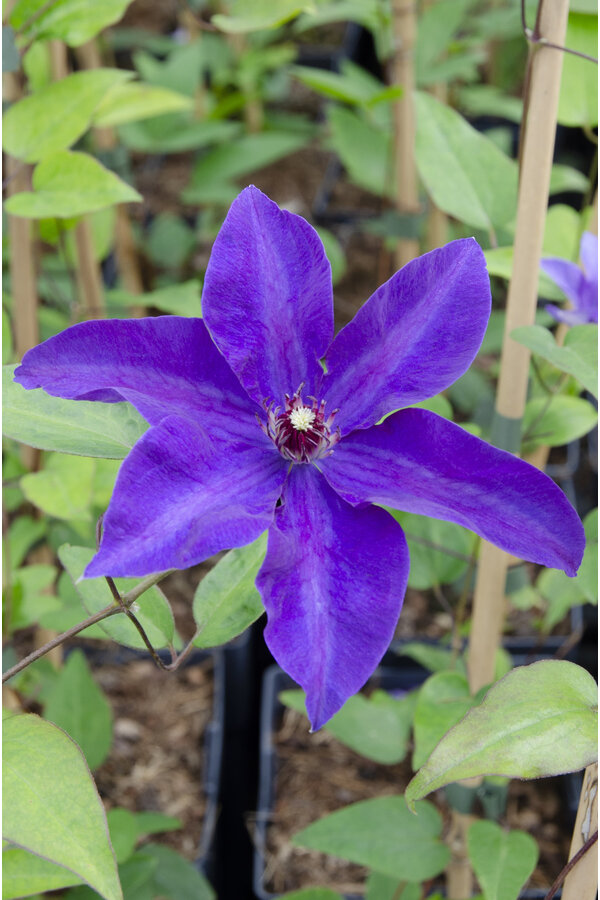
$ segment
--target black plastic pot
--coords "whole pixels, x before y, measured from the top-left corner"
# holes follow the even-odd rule
[[[267,829],[272,819],[275,798],[278,762],[273,737],[283,714],[284,706],[278,701],[278,696],[281,691],[297,687],[296,683],[284,672],[276,664],[266,670],[263,680],[260,718],[259,779],[255,833],[255,847],[253,869],[253,886],[255,897],[259,900],[274,900],[281,895],[269,892],[264,885],[265,859],[262,849],[266,846]],[[380,668],[373,674],[372,683],[385,690],[409,690],[422,683],[426,676],[416,668]],[[361,895],[345,895],[347,900],[364,900]]]
[[[273,737],[281,720],[284,708],[277,698],[280,692],[297,686],[290,677],[274,664],[265,672],[263,680],[260,720],[259,767],[259,782],[254,843],[255,847],[253,866],[253,889],[256,900],[275,900],[282,895],[269,892],[264,885],[265,867],[264,847],[266,847],[267,831],[273,817],[276,793],[278,761]],[[410,690],[423,682],[429,673],[421,668],[393,668],[383,667],[374,672],[373,683],[385,690]],[[567,820],[574,825],[582,779],[581,772],[573,775],[563,776],[561,783],[563,789]],[[521,892],[520,900],[543,900],[547,892],[542,889],[531,888]],[[343,895],[348,900],[363,900],[362,895]],[[560,899],[560,890],[555,896]]]

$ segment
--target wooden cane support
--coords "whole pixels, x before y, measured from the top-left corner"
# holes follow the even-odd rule
[[[416,215],[420,212],[418,189],[418,182],[415,158],[416,125],[413,98],[415,86],[414,63],[414,48],[417,28],[415,0],[392,0],[392,14],[395,49],[392,65],[392,82],[402,87],[402,96],[394,103],[394,150],[395,206],[401,215]],[[398,242],[395,255],[396,268],[400,268],[419,254],[419,241],[413,238],[401,238]]]
[[[598,764],[594,763],[585,770],[578,811],[569,854],[570,861],[586,842],[598,829]],[[562,896],[563,900],[595,900],[598,883],[598,845],[596,842],[576,864],[568,874],[564,882]]]
[[[520,438],[520,423],[525,407],[529,374],[530,351],[510,338],[513,329],[534,323],[537,300],[537,288],[554,144],[563,54],[559,51],[536,43],[532,48],[527,116],[522,154],[512,277],[508,293],[505,330],[497,395],[494,431],[497,444],[518,453]],[[501,640],[508,555],[483,541],[475,588],[472,626],[469,644],[469,679],[472,692],[493,681],[496,652]],[[541,0],[537,26],[540,35],[552,43],[564,46],[569,0]]]

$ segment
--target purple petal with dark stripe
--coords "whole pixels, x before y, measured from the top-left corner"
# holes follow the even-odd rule
[[[261,449],[241,443],[216,441],[210,433],[176,416],[164,419],[141,437],[121,466],[112,498],[103,522],[103,535],[99,551],[86,569],[85,576],[140,576],[173,568],[183,569],[196,564],[222,550],[241,546],[254,540],[271,524],[276,503],[280,495],[287,467],[284,460],[267,441]]]
[[[477,353],[486,329],[491,306],[490,286],[484,256],[477,242],[472,238],[455,241],[410,262],[377,290],[351,321],[336,337],[327,354],[328,373],[324,379],[322,396],[327,402],[327,410],[340,409],[335,422],[344,434],[358,428],[367,428],[392,411],[428,398],[445,389],[466,371]]]
[[[306,692],[306,708],[313,730],[321,727],[367,680],[381,659],[393,635],[402,604],[409,568],[408,550],[402,530],[386,511],[375,508],[355,509],[339,498],[313,466],[297,465],[292,468],[284,490],[283,505],[276,510],[274,523],[270,529],[267,554],[256,581],[268,615],[265,639],[275,659]]]
[[[319,460],[318,465],[333,488],[351,504],[371,502],[460,524],[514,555],[550,567],[560,568],[570,575],[575,575],[582,558],[585,542],[583,527],[575,511],[562,492],[548,476],[513,455],[493,447],[454,424],[428,411],[408,408],[395,413],[381,424],[366,431],[356,432],[342,439],[330,457]]]
[[[217,345],[252,398],[259,402],[266,400],[281,404],[286,393],[292,395],[304,381],[304,395],[315,394],[323,374],[319,359],[324,355],[333,335],[333,316],[331,270],[321,241],[314,229],[301,217],[282,210],[255,187],[249,186],[234,201],[214,244],[203,287],[202,302],[204,319]]]
[[[256,422],[257,407],[249,398],[217,349],[201,319],[169,316],[128,320],[90,321],[73,326],[27,352],[15,373],[15,380],[27,389],[40,387],[53,396],[70,399],[83,399],[110,402],[125,399],[132,403],[150,424],[156,424],[170,414],[180,414],[208,429],[218,437],[242,438],[252,443],[263,443],[264,438]]]

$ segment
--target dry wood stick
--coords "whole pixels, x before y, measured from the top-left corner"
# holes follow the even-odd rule
[[[139,258],[126,206],[121,204],[116,207],[115,240],[115,251],[119,273],[126,291],[131,294],[137,295],[145,293],[139,262]],[[97,42],[92,40],[75,49],[79,63],[83,69],[92,70],[102,67],[102,60]],[[114,128],[110,127],[92,129],[96,144],[99,149],[109,151],[115,148],[118,142]],[[140,316],[144,314],[144,307],[131,307],[130,312],[134,315]]]
[[[598,764],[594,763],[585,770],[579,805],[569,855],[569,860],[573,859],[593,833],[598,831]],[[564,882],[562,896],[564,900],[595,900],[598,882],[598,846],[597,841],[585,854],[569,872]]]
[[[76,269],[76,275],[80,305],[84,311],[86,318],[96,318],[103,315],[103,301],[102,278],[99,266],[95,256],[91,226],[87,218],[82,217],[74,229],[77,262]],[[52,76],[55,81],[65,78],[69,73],[66,44],[57,40],[51,40],[49,44],[50,59]]]
[[[445,245],[447,241],[448,221],[446,214],[440,209],[436,205],[430,197],[426,229],[426,242],[427,250],[431,250]],[[430,89],[431,94],[442,103],[447,104],[448,96],[448,88],[446,83],[436,83]],[[432,6],[435,0],[426,0],[423,5],[423,11]]]
[[[496,403],[496,442],[513,451],[517,451],[520,438],[520,424],[525,406],[529,373],[530,351],[510,338],[512,329],[534,323],[537,298],[537,286],[552,161],[563,53],[538,44],[532,47],[527,117],[522,152],[513,269],[508,293],[505,330]],[[508,555],[483,541],[474,595],[474,608],[469,647],[469,679],[472,692],[493,681],[496,650],[501,640]],[[564,45],[569,0],[541,0],[538,15],[538,28],[541,36],[554,43]]]
[[[9,264],[13,299],[13,312],[15,355],[20,360],[26,351],[39,342],[39,332],[37,312],[38,302],[36,279],[35,251],[32,233],[32,220],[8,214],[8,226],[10,249],[10,260]],[[31,189],[31,167],[18,160],[6,155],[6,191],[8,196]],[[17,101],[21,95],[20,83],[14,73],[3,73],[3,96],[6,101]],[[39,458],[39,450],[23,445],[21,449],[21,457],[28,469],[35,469]]]
[[[392,82],[402,87],[402,96],[394,103],[394,149],[395,201],[396,209],[403,215],[416,215],[419,211],[418,181],[415,159],[415,148],[416,128],[413,95],[415,87],[414,62],[414,48],[416,37],[416,10],[414,0],[392,0],[392,15],[395,50],[392,65]],[[398,241],[395,257],[396,266],[400,268],[419,254],[419,241],[413,238],[403,238]]]

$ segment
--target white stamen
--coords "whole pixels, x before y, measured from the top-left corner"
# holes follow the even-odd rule
[[[299,431],[308,431],[311,425],[314,423],[316,414],[311,408],[303,406],[292,410],[290,413],[289,420],[294,428]]]

